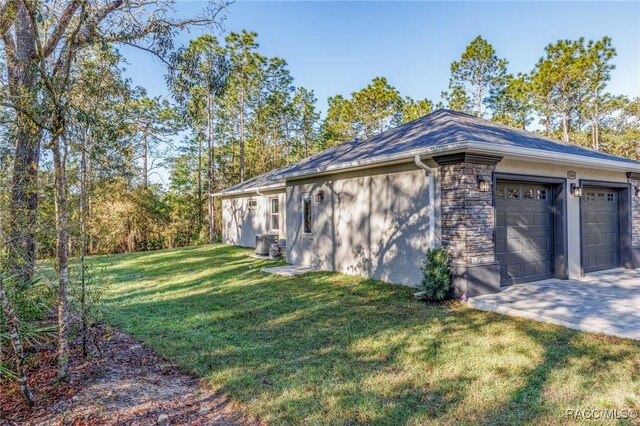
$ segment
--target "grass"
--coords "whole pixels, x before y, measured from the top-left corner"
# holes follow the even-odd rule
[[[640,408],[640,343],[583,333],[551,325],[466,309],[462,304],[429,305],[411,300],[412,289],[338,274],[316,273],[294,278],[283,278],[259,272],[267,262],[247,257],[249,250],[221,245],[94,258],[91,263],[98,276],[111,282],[103,298],[108,322],[127,331],[186,370],[200,376],[213,386],[221,388],[249,414],[271,424],[549,424],[576,423],[565,416],[568,409],[599,408],[607,409]]]

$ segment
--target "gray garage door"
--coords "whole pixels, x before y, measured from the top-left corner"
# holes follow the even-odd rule
[[[547,185],[515,182],[498,181],[496,187],[496,250],[497,260],[500,265],[501,285],[508,285],[551,278],[553,273],[553,228],[552,195],[551,187]]]
[[[619,194],[616,189],[592,187],[585,187],[583,191],[582,204],[582,247],[583,267],[585,273],[614,268],[620,266]]]

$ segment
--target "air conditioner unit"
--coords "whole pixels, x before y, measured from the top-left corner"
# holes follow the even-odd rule
[[[256,237],[256,254],[261,255],[268,256],[269,254],[270,244],[278,242],[278,236],[274,234],[257,234]]]

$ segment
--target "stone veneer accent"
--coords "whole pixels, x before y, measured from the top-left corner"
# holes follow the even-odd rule
[[[628,174],[628,181],[631,186],[631,218],[632,236],[631,240],[633,248],[640,248],[640,197],[635,196],[635,188],[640,186],[640,174],[632,173]]]
[[[442,247],[448,250],[454,264],[471,265],[485,264],[495,262],[494,237],[493,176],[497,163],[502,158],[464,153],[433,158],[440,165],[441,191],[441,235]],[[478,179],[479,175],[490,182],[490,191],[480,192],[478,188]]]

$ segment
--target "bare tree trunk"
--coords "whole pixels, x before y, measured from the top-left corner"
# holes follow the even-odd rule
[[[9,332],[11,344],[14,352],[16,364],[16,371],[21,392],[25,400],[29,406],[34,406],[34,401],[33,396],[28,385],[27,374],[24,367],[24,356],[23,345],[20,337],[18,319],[10,304],[4,288],[4,283],[0,276],[0,302],[2,305],[2,309]]]
[[[599,95],[597,91],[596,90],[595,97],[595,116],[593,128],[594,134],[594,149],[598,150],[600,149],[599,130],[599,126],[600,122],[599,118]]]
[[[143,185],[144,189],[148,189],[148,177],[149,173],[148,168],[148,144],[147,137],[146,133],[143,137]]]
[[[214,218],[215,218],[213,194],[214,188],[214,155],[213,132],[213,100],[210,92],[207,99],[207,131],[208,153],[207,178],[208,182],[208,211],[209,233],[209,244],[213,244],[215,240],[215,227]]]
[[[565,142],[569,142],[568,115],[567,106],[567,102],[565,98],[563,101],[562,117],[562,121],[563,139]]]
[[[244,128],[244,111],[245,107],[244,102],[244,88],[242,88],[240,98],[240,127],[239,131],[240,151],[239,157],[240,177],[240,181],[244,183],[245,169],[245,151]]]
[[[203,206],[202,205],[203,201],[202,196],[203,191],[202,190],[202,142],[200,138],[198,138],[198,160],[197,183],[197,193],[198,203],[197,222],[198,232],[200,232],[202,224],[202,210]]]
[[[68,300],[68,210],[66,164],[66,152],[60,144],[60,136],[54,135],[51,144],[53,156],[55,183],[55,207],[57,242],[57,262],[59,278],[58,299],[58,347],[57,352],[59,368],[58,373],[58,379],[65,379],[68,372],[69,350],[69,323]]]
[[[80,163],[80,199],[79,210],[80,232],[80,279],[81,291],[80,302],[81,324],[82,352],[85,358],[87,355],[87,342],[88,324],[86,308],[86,281],[85,277],[86,269],[85,259],[87,252],[87,232],[86,223],[88,191],[88,178],[87,155],[88,146],[86,136],[82,143]]]
[[[29,16],[22,2],[17,2],[18,11],[15,22],[15,43],[6,35],[4,41],[7,60],[7,76],[9,92],[18,110],[16,118],[16,137],[9,217],[10,221],[10,242],[8,246],[10,257],[10,270],[22,284],[29,282],[33,276],[36,246],[35,241],[36,216],[38,204],[37,187],[37,179],[39,164],[41,130],[24,112],[36,113],[32,107],[37,104],[37,68],[35,39]]]

